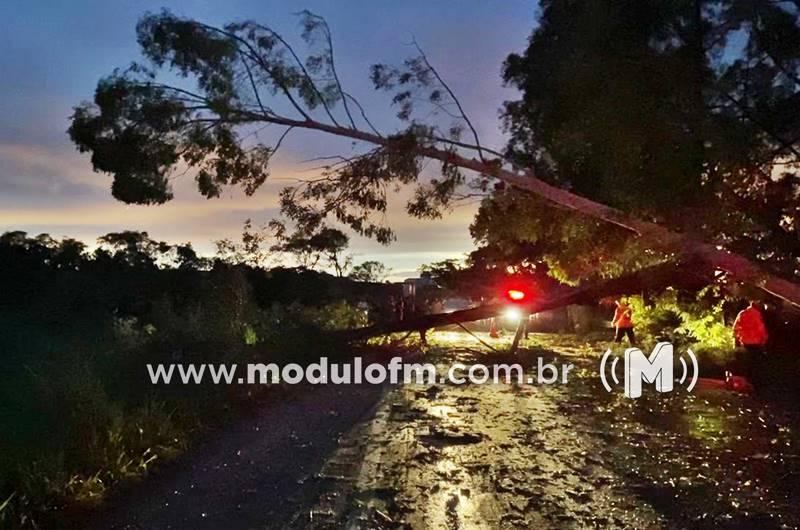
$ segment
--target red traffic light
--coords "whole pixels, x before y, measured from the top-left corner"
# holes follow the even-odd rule
[[[519,302],[525,299],[527,295],[524,291],[516,289],[508,289],[506,293],[507,297],[512,301]]]

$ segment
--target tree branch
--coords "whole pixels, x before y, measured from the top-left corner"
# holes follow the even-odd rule
[[[288,87],[275,75],[273,71],[260,55],[247,40],[242,38],[234,33],[226,30],[198,22],[194,21],[192,22],[205,30],[219,33],[245,46],[250,53],[250,57],[260,66],[281,90],[292,105],[305,119],[310,120],[309,114],[297,102],[292,95]]]
[[[670,262],[652,266],[621,277],[609,280],[590,282],[577,287],[569,287],[563,286],[537,296],[532,302],[521,307],[523,313],[532,314],[576,304],[590,304],[609,296],[631,294],[646,291],[658,291],[670,286],[677,286],[689,289],[699,289],[713,280],[713,272],[702,265],[691,262]],[[368,327],[340,332],[340,338],[347,340],[362,340],[373,336],[399,332],[420,330],[495,317],[508,307],[507,303],[485,305],[469,309],[445,313],[425,315],[410,319],[376,324]]]
[[[257,86],[253,77],[252,72],[246,58],[244,54],[240,52],[242,62],[245,67],[246,71],[250,84],[258,105],[264,115],[270,114],[265,107],[262,102]]]
[[[467,116],[460,102],[454,93],[440,75],[436,69],[432,66],[424,52],[414,39],[413,43],[424,62],[442,86],[448,93],[453,101],[456,105],[464,120],[472,132],[479,155],[482,160],[484,159],[478,134],[475,128]]]
[[[442,161],[461,168],[492,176],[509,184],[528,191],[554,204],[615,225],[633,233],[654,245],[685,256],[702,258],[712,266],[727,272],[738,281],[751,283],[773,296],[800,307],[800,285],[766,272],[762,267],[746,258],[689,236],[671,231],[657,224],[641,220],[616,209],[549,184],[537,178],[531,170],[520,172],[504,169],[499,161],[484,161],[465,157],[457,153],[428,146],[417,146],[415,152],[420,156]],[[301,121],[280,117],[274,117],[269,120],[278,124],[319,131],[383,146],[391,146],[391,140],[368,132],[330,125],[313,121]]]
[[[267,32],[279,40],[290,53],[306,78],[317,96],[326,113],[334,125],[339,125],[339,124],[333,115],[331,110],[325,101],[323,96],[317,87],[304,65],[294,50],[280,34],[265,26],[256,23],[255,26]]]
[[[332,40],[330,29],[325,19],[308,11],[306,11],[307,16],[313,17],[321,23],[324,30],[328,46],[330,64],[331,72],[341,97],[344,109],[353,129],[357,128],[347,104],[347,99],[343,90],[340,80],[336,71],[335,64]]]
[[[793,145],[776,134],[766,127],[750,113],[748,107],[727,92],[721,92],[723,96],[736,106],[741,111],[743,116],[749,121],[758,127],[776,142],[784,149],[792,153],[796,157],[800,160],[800,153]]]
[[[360,112],[362,118],[374,133],[379,136],[383,136],[369,120],[363,107],[358,101],[357,99],[348,93],[343,92],[344,97],[348,98],[356,105]]]
[[[277,141],[274,146],[272,151],[273,153],[277,152],[286,136],[295,128],[291,126],[289,126],[282,134]]]

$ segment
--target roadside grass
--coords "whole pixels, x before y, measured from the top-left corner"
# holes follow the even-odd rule
[[[347,346],[325,331],[350,326],[364,318],[362,312],[342,302],[317,308],[275,305],[266,311],[252,306],[243,311],[238,302],[229,307],[219,304],[184,309],[159,304],[148,318],[115,318],[99,323],[71,322],[69,328],[84,327],[77,337],[45,332],[28,318],[2,319],[7,330],[5,344],[18,346],[8,357],[9,376],[0,381],[0,480],[0,527],[12,529],[43,528],[73,528],[122,484],[138,480],[180,454],[208,432],[234,418],[242,409],[263,401],[279,389],[280,385],[151,385],[145,363],[234,363],[241,366],[249,362],[306,363],[323,355],[335,358],[351,354]]]

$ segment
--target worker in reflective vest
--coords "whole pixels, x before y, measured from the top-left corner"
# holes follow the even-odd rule
[[[744,347],[753,350],[762,350],[766,345],[768,338],[768,333],[764,322],[763,315],[758,303],[755,301],[751,301],[748,307],[740,312],[735,319],[733,326],[735,345]]]
[[[765,349],[768,339],[768,334],[760,304],[755,301],[751,301],[748,307],[738,313],[733,325],[734,342],[737,349],[733,369],[735,373],[726,373],[726,380],[730,381],[743,376],[748,380],[752,381],[761,373],[756,370],[758,364],[764,361]],[[757,383],[763,381],[753,381]]]
[[[620,343],[622,340],[623,336],[627,336],[630,344],[635,344],[635,336],[633,331],[632,310],[622,299],[616,301],[616,310],[612,321],[612,325],[615,329],[615,342]]]

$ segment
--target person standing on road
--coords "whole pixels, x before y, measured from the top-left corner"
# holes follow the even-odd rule
[[[768,339],[768,333],[764,321],[762,311],[757,301],[751,301],[747,308],[739,312],[734,322],[733,326],[735,346],[744,348],[751,351],[758,352],[763,351]]]
[[[632,345],[636,343],[634,331],[633,332],[632,310],[624,299],[616,300],[616,307],[612,323],[612,325],[615,329],[615,335],[614,342],[618,343],[622,342],[623,336],[627,336],[630,344]]]
[[[738,313],[733,325],[734,344],[737,349],[736,356],[736,369],[747,378],[753,379],[756,363],[762,361],[765,354],[765,349],[768,339],[768,332],[764,320],[761,305],[756,301],[750,301],[748,307]]]

